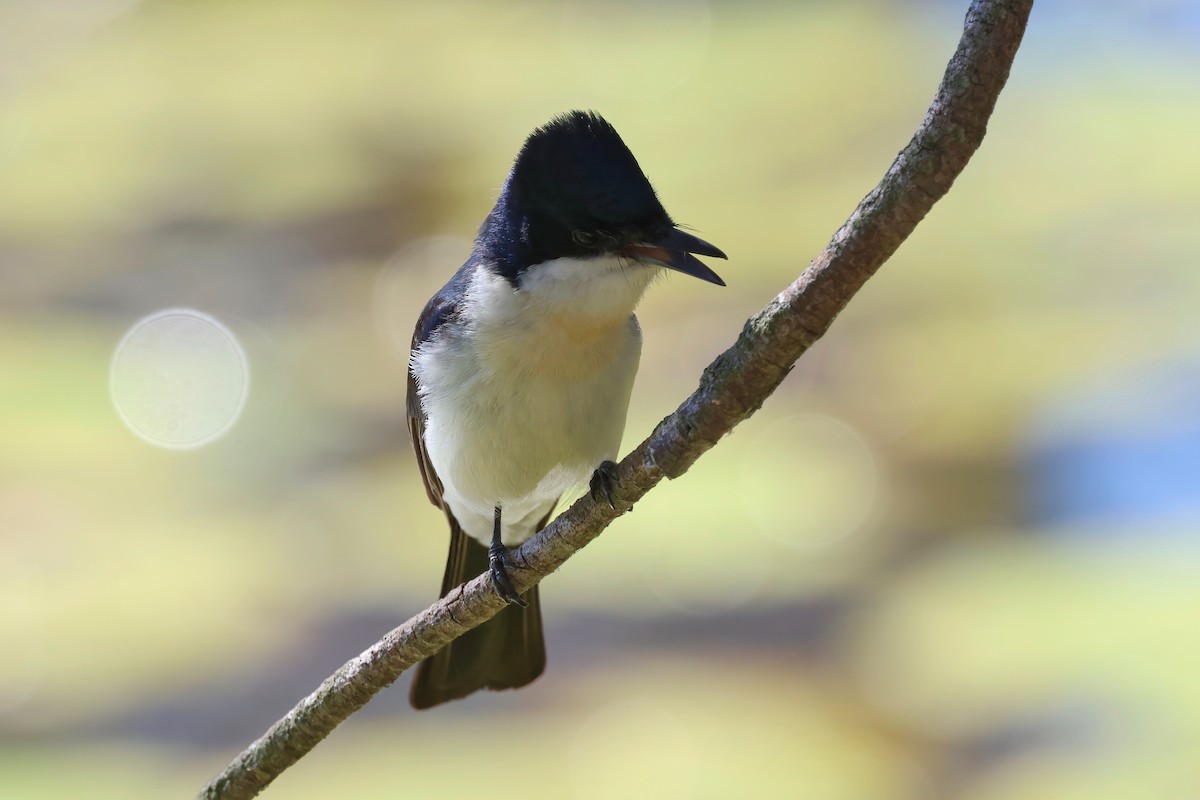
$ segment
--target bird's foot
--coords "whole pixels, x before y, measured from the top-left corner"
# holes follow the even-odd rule
[[[521,607],[527,607],[527,602],[520,597],[513,584],[509,572],[509,565],[507,559],[508,548],[498,543],[493,543],[489,550],[489,572],[494,589],[499,597],[508,604],[514,604]]]
[[[590,480],[589,493],[594,502],[606,502],[612,509],[616,508],[613,497],[614,492],[617,487],[618,481],[617,472],[618,468],[616,463],[610,460],[606,460],[597,467]]]

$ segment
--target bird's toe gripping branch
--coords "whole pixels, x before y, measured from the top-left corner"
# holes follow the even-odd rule
[[[590,480],[589,493],[594,503],[606,502],[610,508],[615,509],[614,494],[618,484],[617,464],[610,459],[601,463],[594,472]]]

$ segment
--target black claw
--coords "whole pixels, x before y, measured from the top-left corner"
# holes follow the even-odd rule
[[[508,566],[506,562],[507,549],[502,542],[502,529],[501,525],[502,515],[502,509],[498,504],[494,510],[494,519],[492,539],[489,551],[489,573],[494,589],[499,597],[508,604],[513,604],[523,607],[527,607],[527,602],[522,599],[516,590],[508,573]]]
[[[613,495],[618,483],[617,472],[618,468],[616,463],[610,460],[606,460],[597,467],[590,480],[590,497],[596,502],[606,501],[612,510],[616,508]]]
[[[507,549],[502,545],[493,544],[489,551],[489,572],[494,589],[499,597],[507,603],[527,608],[527,602],[521,598],[516,590],[508,573],[508,565],[506,559]]]

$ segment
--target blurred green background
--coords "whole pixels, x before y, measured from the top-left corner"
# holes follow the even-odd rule
[[[411,326],[424,301],[461,263],[524,135],[557,112],[595,107],[620,129],[672,214],[730,253],[724,290],[681,278],[656,285],[639,311],[647,341],[624,446],[629,449],[694,388],[700,371],[821,247],[913,133],[956,43],[966,2],[522,2],[7,0],[0,14],[0,798],[185,798],[332,670],[435,597],[444,564],[445,526],[425,498],[404,429],[404,366]],[[956,186],[758,414],[679,480],[662,486],[543,587],[550,667],[536,685],[416,714],[406,706],[406,675],[266,791],[265,797],[773,797],[861,800],[1194,797],[1200,790],[1200,224],[1200,11],[1185,1],[1108,4],[1040,2],[984,146]],[[212,314],[240,341],[251,379],[242,415],[221,438],[189,451],[155,447],[124,426],[108,384],[117,343],[141,317],[176,306]],[[191,395],[200,404],[229,396],[220,380]],[[125,416],[167,413],[145,396]],[[198,345],[160,357],[218,358]]]

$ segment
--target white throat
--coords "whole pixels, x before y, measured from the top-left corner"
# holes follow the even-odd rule
[[[639,263],[615,256],[603,256],[593,259],[558,258],[529,267],[521,276],[517,293],[525,297],[529,312],[554,316],[571,315],[596,323],[610,322],[618,325],[630,316],[648,286],[661,271],[659,267]]]

